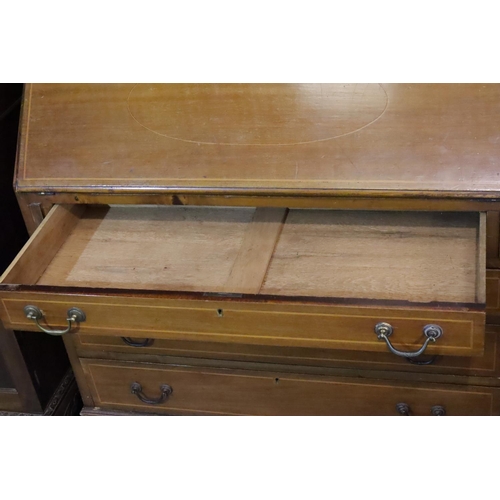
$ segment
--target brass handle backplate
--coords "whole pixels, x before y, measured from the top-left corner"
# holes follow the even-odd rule
[[[44,316],[44,314],[38,306],[28,305],[24,307],[25,316],[29,319],[34,321],[37,326],[42,332],[55,336],[59,336],[69,332],[75,323],[81,323],[86,321],[86,315],[81,309],[74,307],[70,308],[67,312],[67,316],[66,320],[68,324],[67,328],[61,330],[44,328],[39,322]]]
[[[397,404],[396,405],[396,410],[398,414],[405,416],[410,416],[411,410],[408,404],[404,403],[399,403]],[[439,405],[432,407],[430,412],[432,416],[444,416],[446,415],[446,411],[444,407]]]
[[[166,384],[160,386],[161,394],[159,398],[153,399],[148,397],[143,393],[141,384],[137,382],[133,382],[130,387],[131,393],[134,394],[144,403],[152,405],[157,405],[162,403],[166,401],[172,393],[173,391],[172,387]]]
[[[446,411],[444,407],[439,405],[437,406],[433,406],[431,409],[431,415],[434,416],[444,416],[446,415]]]
[[[393,327],[389,323],[381,322],[376,325],[374,330],[379,340],[383,340],[386,342],[388,349],[394,354],[406,358],[415,358],[423,354],[430,342],[435,342],[444,334],[442,329],[439,325],[430,324],[423,327],[423,332],[426,339],[422,347],[415,351],[401,351],[395,348],[391,343],[389,339],[393,332]]]
[[[405,403],[400,403],[396,404],[396,411],[401,415],[405,416],[409,416],[410,414],[410,410],[409,406]]]

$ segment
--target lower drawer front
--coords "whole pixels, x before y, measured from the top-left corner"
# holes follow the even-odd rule
[[[82,360],[82,365],[88,381],[95,405],[100,407],[170,414],[287,415],[398,415],[397,404],[404,403],[409,409],[410,415],[431,415],[433,407],[443,407],[447,415],[489,415],[497,412],[498,390],[493,388],[473,388],[461,386],[388,382],[342,377],[325,377],[236,370],[197,369],[143,364]]]
[[[427,373],[491,377],[500,375],[500,351],[497,338],[500,334],[500,326],[486,326],[485,347],[483,356],[466,357],[450,356],[431,356],[425,355],[412,362],[388,352],[382,353],[320,349],[290,348],[203,342],[177,341],[154,338],[144,338],[74,334],[73,338],[79,356],[86,358],[102,358],[129,361],[129,356],[134,356],[134,361],[143,362],[170,362],[164,357],[188,357],[202,359],[212,359],[297,365],[319,366],[331,368],[348,368],[398,371],[403,372]]]

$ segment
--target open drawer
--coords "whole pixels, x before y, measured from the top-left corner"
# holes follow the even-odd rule
[[[427,353],[459,356],[478,355],[483,352],[485,313],[485,213],[380,212],[166,206],[113,206],[55,205],[0,280],[0,316],[6,328],[28,330],[42,329],[54,334],[77,332],[86,334],[283,346],[391,352],[403,356],[414,355],[425,348]]]

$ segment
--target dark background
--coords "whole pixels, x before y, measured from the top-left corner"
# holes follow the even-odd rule
[[[23,84],[8,84],[0,83],[0,276],[26,242],[29,236],[14,192],[13,183],[21,105],[23,89]],[[46,405],[58,384],[69,367],[69,361],[61,339],[34,332],[20,332],[15,332],[15,339],[20,349],[27,369],[42,408]],[[12,352],[0,352],[0,387],[11,387],[17,385],[5,362],[5,356],[12,357]]]
[[[0,236],[0,275],[6,269],[28,237],[24,222],[13,189],[13,179],[21,99],[23,88],[23,84],[0,84]]]

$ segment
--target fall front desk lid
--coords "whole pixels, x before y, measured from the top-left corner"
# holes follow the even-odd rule
[[[25,88],[15,188],[21,192],[77,192],[81,191],[139,193],[144,192],[242,194],[255,195],[300,194],[304,196],[380,193],[450,193],[455,196],[490,197],[500,193],[500,85],[466,84],[27,84]]]

